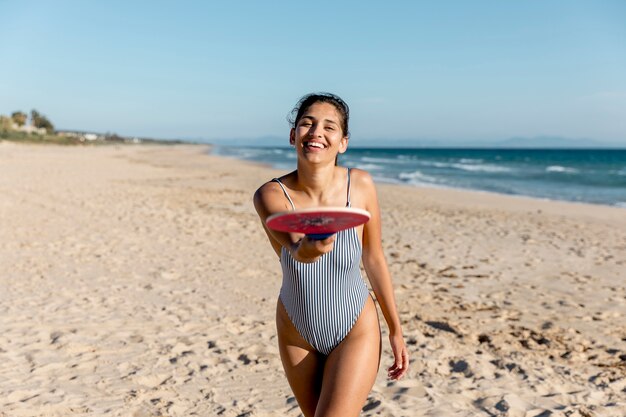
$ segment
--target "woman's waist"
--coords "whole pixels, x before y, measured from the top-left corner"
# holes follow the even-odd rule
[[[341,296],[368,288],[365,281],[358,270],[353,273],[341,276],[303,276],[283,275],[281,289],[281,293],[288,292],[301,295],[327,296]]]

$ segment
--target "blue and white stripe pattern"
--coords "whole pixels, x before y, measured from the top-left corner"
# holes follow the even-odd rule
[[[320,353],[327,355],[340,343],[350,331],[357,320],[368,296],[369,292],[360,272],[360,264],[362,248],[356,229],[352,228],[337,233],[332,251],[323,255],[315,263],[303,263],[294,259],[285,247],[282,248],[280,260],[283,272],[283,280],[280,292],[280,298],[290,319],[302,337]],[[347,172],[347,207],[350,207],[350,168]],[[278,179],[273,179],[279,184],[294,210],[295,206],[285,187]]]
[[[281,262],[283,273],[283,280],[280,292],[280,298],[292,323],[304,339],[320,353],[327,355],[341,342],[350,331],[359,316],[369,292],[360,272],[359,268],[362,250],[356,228],[337,232],[333,250],[313,263],[303,263],[295,260],[283,246],[281,253]]]

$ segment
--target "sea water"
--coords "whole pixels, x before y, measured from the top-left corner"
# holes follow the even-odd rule
[[[605,149],[601,150],[578,149],[574,150],[518,149],[457,149],[351,148],[339,158],[339,165],[359,168],[369,171],[376,181],[409,185],[472,189],[512,195],[521,195],[549,199],[591,203],[626,207],[626,150]],[[296,168],[296,157],[294,148],[229,147],[217,146],[212,151],[216,154],[265,163],[288,172]]]

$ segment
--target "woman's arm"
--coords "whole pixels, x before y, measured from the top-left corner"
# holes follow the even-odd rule
[[[363,264],[369,280],[389,329],[389,337],[395,361],[393,365],[388,369],[389,377],[393,379],[399,379],[407,372],[409,363],[408,352],[404,342],[402,330],[396,305],[392,281],[382,247],[381,217],[376,190],[370,175],[363,171],[359,171],[358,188],[363,194],[366,209],[371,213],[371,219],[365,224],[363,232]]]
[[[334,235],[326,239],[320,240],[313,240],[301,234],[292,234],[283,232],[279,232],[268,228],[265,223],[267,218],[274,213],[290,211],[291,207],[286,199],[282,190],[276,182],[267,182],[255,192],[253,200],[255,208],[262,223],[265,232],[275,252],[280,256],[280,251],[281,247],[285,247],[297,261],[308,263],[316,261],[322,255],[332,250],[335,238]]]

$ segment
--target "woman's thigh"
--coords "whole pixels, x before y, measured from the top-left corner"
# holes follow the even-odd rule
[[[359,318],[350,332],[346,337],[328,356],[324,367],[323,382],[315,416],[358,416],[375,381],[379,366],[381,349],[381,340],[379,323],[375,305],[369,296]]]
[[[318,353],[302,337],[297,331],[288,316],[283,305],[279,299],[277,307],[276,318],[279,349],[281,359],[286,376],[292,390],[305,417],[313,417],[318,403],[322,382],[324,367],[324,357]]]

